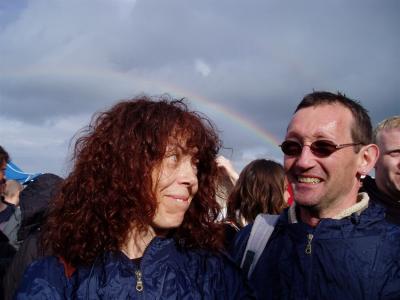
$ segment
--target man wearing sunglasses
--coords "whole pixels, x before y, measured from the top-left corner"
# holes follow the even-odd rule
[[[378,124],[374,131],[373,137],[380,150],[380,155],[375,167],[375,179],[369,176],[366,177],[363,181],[363,189],[368,193],[372,200],[376,201],[386,207],[386,219],[395,223],[400,224],[400,116],[394,116],[384,120]]]
[[[400,227],[387,222],[385,218],[384,208],[369,200],[368,193],[359,193],[361,178],[373,168],[379,153],[378,146],[372,143],[372,127],[367,111],[357,102],[350,99],[339,93],[315,92],[305,96],[297,108],[287,128],[285,139],[281,146],[284,156],[284,167],[294,192],[295,203],[280,216],[270,237],[250,277],[250,281],[259,299],[400,299]],[[234,257],[240,263],[251,228],[250,226],[240,232],[234,244]]]

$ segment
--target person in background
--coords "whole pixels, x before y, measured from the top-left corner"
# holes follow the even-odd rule
[[[4,195],[6,187],[6,179],[5,172],[7,164],[10,158],[6,150],[0,145],[0,222],[4,222],[8,221],[15,211],[15,205],[6,201]],[[0,283],[10,262],[16,251],[16,250],[10,243],[9,239],[6,234],[5,235],[1,229],[0,231]],[[0,289],[0,297],[2,293]]]
[[[288,185],[282,165],[272,160],[258,159],[249,163],[241,172],[231,193],[228,198],[227,207],[227,215],[225,221],[228,226],[226,230],[226,243],[229,245],[237,231],[250,223],[253,223],[258,214],[280,214],[288,205],[287,201],[289,197],[287,186]]]
[[[363,181],[363,190],[367,192],[371,198],[373,200],[385,206],[386,210],[386,219],[395,223],[400,224],[400,116],[393,116],[382,121],[378,124],[373,133],[374,141],[378,146],[380,151],[380,155],[375,166],[375,179],[367,175]]]
[[[11,215],[7,216],[4,219],[0,217],[0,230],[7,236],[10,243],[14,248],[18,249],[19,245],[17,241],[17,232],[19,228],[21,219],[21,213],[19,205],[20,201],[20,193],[23,189],[23,185],[15,180],[6,180],[6,186],[4,192],[4,202],[0,204],[0,209],[1,211],[1,206],[6,207],[4,211],[10,211]],[[9,206],[11,209],[7,209]]]
[[[252,297],[239,271],[233,263],[222,254],[222,230],[216,221],[219,211],[215,196],[217,166],[215,161],[220,142],[214,128],[206,118],[188,109],[184,102],[164,96],[159,98],[142,96],[118,103],[110,109],[97,115],[83,135],[76,140],[73,170],[65,180],[60,192],[52,204],[44,231],[44,243],[50,247],[54,255],[33,262],[26,272],[15,299],[62,299],[66,298],[119,299],[248,299]]]
[[[217,201],[221,208],[221,212],[218,219],[221,221],[225,219],[226,217],[227,204],[228,198],[236,182],[239,177],[239,175],[236,171],[231,161],[225,157],[221,155],[219,155],[216,160],[218,168],[217,187],[217,191],[216,195]]]
[[[12,215],[14,215],[17,208],[19,204],[19,193],[22,191],[23,187],[18,181],[14,180],[6,180],[5,186],[3,191],[2,200],[0,204],[0,223],[4,223],[8,221]],[[0,229],[2,227],[0,224]]]
[[[1,146],[0,147],[0,197],[1,199],[0,200],[3,201],[3,195],[5,187],[6,182],[6,178],[5,174],[7,163],[8,162],[10,158],[9,155],[5,149]]]
[[[45,221],[49,205],[55,195],[58,191],[63,180],[60,176],[49,173],[39,174],[35,179],[30,181],[25,188],[21,191],[19,199],[19,206],[21,213],[21,219],[16,238],[19,248],[13,257],[3,279],[3,299],[0,293],[0,299],[11,300],[18,286],[26,268],[32,261],[42,256],[52,254],[40,245],[40,236],[43,231],[42,227]]]
[[[20,245],[17,240],[17,232],[20,226],[21,220],[21,211],[19,205],[19,195],[23,187],[20,183],[14,180],[7,180],[5,189],[4,190],[4,198],[2,203],[0,203],[0,209],[5,208],[4,210],[0,212],[0,217],[5,215],[7,213],[6,217],[1,219],[0,228],[1,236],[2,236],[0,244],[0,299],[2,299],[3,290],[2,285],[2,281]]]
[[[297,107],[287,128],[285,139],[281,146],[284,156],[284,168],[294,192],[295,203],[282,213],[250,277],[250,283],[253,287],[258,299],[400,299],[400,227],[386,221],[384,208],[370,200],[367,193],[359,193],[362,176],[368,174],[374,166],[379,154],[378,146],[372,143],[372,127],[368,113],[361,104],[339,93],[316,91],[304,97]],[[249,225],[239,233],[233,247],[236,261],[241,262],[251,228]]]

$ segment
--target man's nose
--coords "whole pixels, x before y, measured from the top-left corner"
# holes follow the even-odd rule
[[[298,157],[297,156],[296,165],[299,167],[306,169],[310,167],[314,164],[315,159],[315,155],[313,154],[311,150],[310,145],[303,145],[302,150]]]

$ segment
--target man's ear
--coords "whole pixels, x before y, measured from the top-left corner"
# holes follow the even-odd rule
[[[360,155],[359,157],[360,161],[358,169],[358,175],[367,175],[374,167],[379,156],[379,149],[377,145],[375,144],[368,144],[370,145],[363,146],[360,151]]]

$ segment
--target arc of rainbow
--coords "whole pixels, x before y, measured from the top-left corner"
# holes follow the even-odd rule
[[[262,128],[258,125],[252,121],[235,111],[226,106],[223,106],[198,94],[194,93],[183,88],[177,86],[170,83],[166,83],[159,81],[155,81],[147,81],[147,84],[157,84],[158,86],[163,88],[163,92],[168,92],[174,96],[184,97],[189,99],[203,104],[211,109],[220,113],[236,123],[250,131],[257,136],[267,143],[275,147],[278,147],[280,143],[279,139],[276,136]]]
[[[47,76],[51,75],[51,77],[58,74],[64,77],[67,75],[77,79],[77,75],[83,77],[87,76],[96,80],[96,78],[109,81],[110,77],[118,82],[125,83],[128,85],[132,85],[132,83],[136,83],[138,87],[147,87],[150,89],[156,89],[160,92],[165,93],[169,93],[177,97],[184,97],[203,104],[211,109],[220,113],[224,116],[248,130],[272,146],[277,147],[280,143],[278,138],[257,124],[242,115],[238,112],[233,110],[226,106],[223,106],[205,97],[173,84],[172,83],[159,80],[150,79],[146,79],[133,74],[114,71],[110,70],[91,68],[74,67],[70,67],[63,68],[53,68],[33,67],[22,69],[6,71],[7,79],[13,76],[17,77],[26,76]]]

